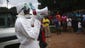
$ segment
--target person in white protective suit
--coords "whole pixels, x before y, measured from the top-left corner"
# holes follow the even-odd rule
[[[22,9],[18,10],[19,14],[16,20],[15,27],[15,29],[16,35],[20,42],[20,47],[18,48],[40,48],[39,43],[38,39],[37,41],[39,35],[41,24],[39,20],[35,18],[37,17],[34,17],[36,16],[30,15],[29,11],[30,13],[30,9],[25,6],[26,7],[22,7]],[[20,7],[15,7],[18,8]],[[20,10],[21,10],[21,11],[20,12]]]

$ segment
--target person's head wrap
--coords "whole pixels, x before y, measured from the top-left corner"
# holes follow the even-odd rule
[[[25,3],[23,8],[20,10],[23,10],[24,13],[30,12],[30,8],[28,7],[27,3]]]
[[[21,3],[23,4],[18,4],[20,5],[16,6],[17,10],[17,13],[20,14],[24,15],[24,11],[28,11],[30,8],[28,3]]]
[[[25,3],[24,2],[24,6],[23,9],[26,10],[30,9],[29,4]]]

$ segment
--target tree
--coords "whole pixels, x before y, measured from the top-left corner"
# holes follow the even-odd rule
[[[37,0],[42,4],[38,6],[39,8],[40,9],[41,9],[47,6],[48,8],[48,10],[53,11],[57,10],[61,10],[63,12],[68,12],[76,10],[85,9],[84,4],[85,6],[85,0]]]

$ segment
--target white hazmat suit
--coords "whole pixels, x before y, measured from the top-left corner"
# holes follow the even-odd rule
[[[18,40],[19,38],[20,43],[20,47],[18,48],[40,48],[39,45],[39,41],[37,40],[39,35],[40,29],[41,24],[39,20],[35,18],[35,16],[27,14],[28,15],[23,15],[23,12],[19,14],[16,20],[15,26],[15,30]],[[30,26],[32,25],[32,20],[34,24],[34,27]]]

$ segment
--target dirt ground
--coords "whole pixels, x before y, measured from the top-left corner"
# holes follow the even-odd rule
[[[85,48],[85,34],[81,34],[73,33],[63,33],[59,35],[55,34],[57,33],[52,33],[50,37],[46,38],[47,40],[48,45],[47,48]]]

